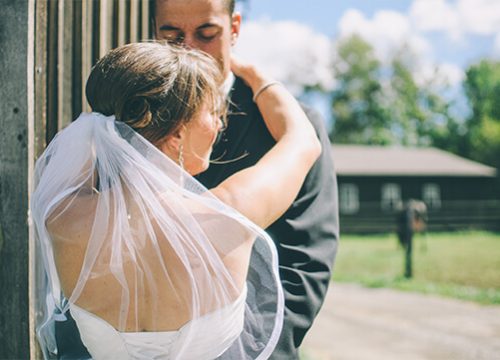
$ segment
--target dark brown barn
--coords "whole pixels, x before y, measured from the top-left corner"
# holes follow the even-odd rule
[[[428,230],[435,231],[470,229],[500,230],[500,193],[496,179],[497,173],[496,169],[465,159],[444,151],[432,148],[379,147],[375,146],[341,145],[334,145],[333,150],[339,185],[339,202],[341,231],[345,233],[388,232],[395,231],[396,223],[396,215],[406,200],[415,199],[424,201],[428,209]]]

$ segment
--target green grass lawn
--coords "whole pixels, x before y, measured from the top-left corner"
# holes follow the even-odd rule
[[[341,239],[333,276],[334,281],[354,282],[371,287],[389,287],[404,290],[437,294],[489,304],[500,304],[500,234],[473,231],[468,232],[418,234],[414,236],[413,269],[413,277],[410,281],[403,277],[404,260],[403,251],[399,245],[395,234],[366,236],[343,235]]]

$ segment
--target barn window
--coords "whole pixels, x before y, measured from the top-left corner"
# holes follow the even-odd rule
[[[439,185],[432,183],[428,183],[423,185],[422,192],[422,198],[425,203],[429,209],[437,209],[441,208],[441,194]]]
[[[359,211],[359,192],[358,187],[354,184],[340,184],[339,192],[340,200],[340,212],[344,214],[353,214]]]
[[[391,183],[387,183],[382,186],[382,197],[381,206],[383,210],[398,210],[401,206],[402,202],[401,197],[401,187],[397,184]]]

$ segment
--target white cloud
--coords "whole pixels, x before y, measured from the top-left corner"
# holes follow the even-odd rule
[[[434,64],[430,62],[426,62],[419,67],[413,75],[417,84],[422,85],[431,83],[437,87],[447,86],[456,87],[460,86],[465,76],[464,70],[460,67],[454,64],[448,63]]]
[[[243,24],[239,40],[234,52],[243,59],[252,62],[258,66],[265,72],[280,81],[284,82],[294,94],[299,94],[304,86],[312,86],[318,84],[326,89],[330,89],[334,86],[330,67],[331,61],[331,43],[327,36],[315,32],[305,25],[292,21],[284,21],[274,22],[264,19],[256,21],[250,21]]]
[[[394,41],[398,41],[409,33],[409,23],[406,17],[400,13],[393,11],[382,10],[377,12],[372,20],[367,19],[360,11],[353,9],[349,9],[342,17],[339,24],[340,36],[345,36],[353,33],[357,33],[367,38],[369,37],[376,38],[382,35],[384,37]]]
[[[455,64],[447,63],[443,63],[438,66],[438,71],[441,75],[451,86],[457,86],[461,84],[465,77],[465,73],[463,69]]]
[[[460,0],[456,1],[444,0],[414,0],[410,10],[410,17],[417,30],[424,31],[441,31],[447,33],[450,38],[454,40],[461,40],[466,34],[489,36],[494,35],[500,28],[500,1],[496,0]]]
[[[358,34],[372,45],[378,58],[383,61],[389,60],[395,51],[404,46],[407,47],[419,57],[428,55],[431,51],[431,47],[427,40],[414,32],[408,17],[398,12],[392,11],[377,11],[372,19],[368,19],[360,11],[351,9],[344,14],[339,23],[339,33],[341,38],[354,34]]]
[[[339,33],[340,39],[353,34],[358,34],[373,46],[377,57],[383,63],[390,61],[395,53],[405,49],[405,55],[412,67],[414,80],[420,85],[432,82],[438,84],[446,83],[453,86],[459,85],[464,76],[463,70],[458,66],[450,63],[440,64],[435,64],[432,46],[428,40],[423,37],[415,27],[410,16],[394,11],[377,11],[372,18],[368,18],[357,10],[352,9],[345,12],[339,23]],[[417,1],[419,8],[414,8],[414,17],[416,13],[431,14],[426,23],[421,22],[422,29],[434,29],[444,25],[440,17],[450,10],[444,0],[437,0],[429,1]],[[435,12],[436,17],[433,17],[432,8]],[[449,27],[454,22],[450,21]]]
[[[460,20],[459,15],[455,8],[445,0],[436,0],[432,1],[424,0],[415,0],[410,9],[410,19],[417,30],[422,31],[443,31],[448,33],[450,37],[457,40],[461,37]]]
[[[457,10],[464,22],[464,27],[466,32],[470,32],[479,35],[494,35],[500,28],[500,1],[496,0],[460,0],[457,6]]]

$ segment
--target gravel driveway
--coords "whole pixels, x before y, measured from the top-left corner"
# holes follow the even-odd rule
[[[500,306],[482,306],[474,303],[428,295],[403,292],[387,289],[368,289],[355,285],[335,283],[331,285],[324,305],[313,327],[308,334],[302,347],[304,358],[308,360],[381,359],[385,360],[450,359],[456,360],[467,359],[500,359]]]

